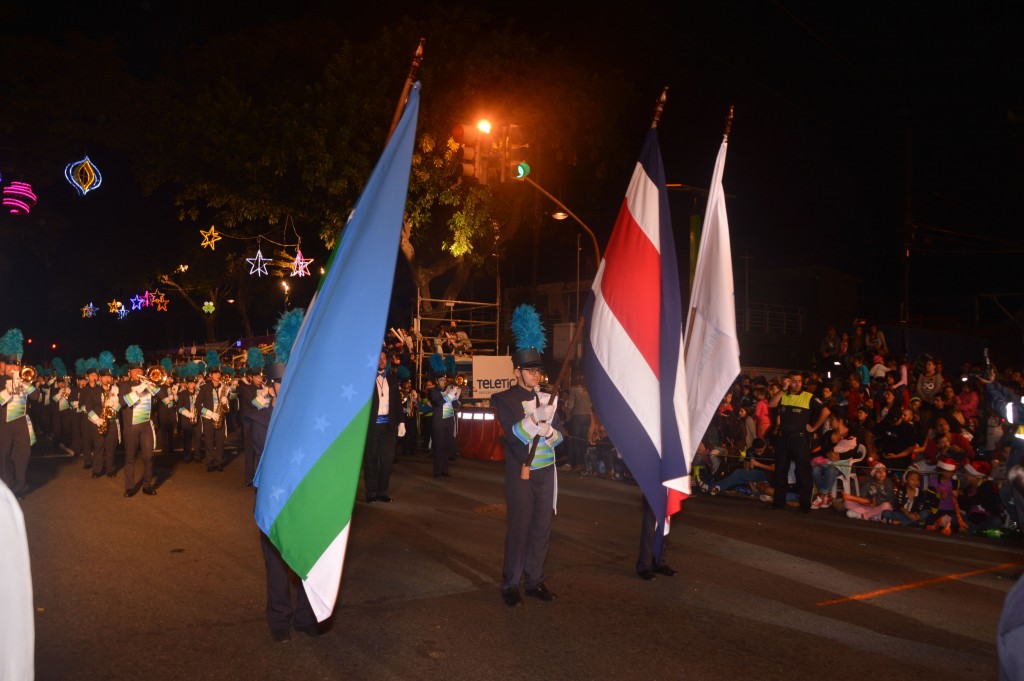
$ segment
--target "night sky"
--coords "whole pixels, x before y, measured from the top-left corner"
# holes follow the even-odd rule
[[[729,105],[736,108],[725,174],[736,273],[806,264],[828,265],[859,277],[862,305],[878,310],[877,318],[894,322],[902,278],[900,255],[908,213],[915,227],[911,274],[913,310],[947,316],[973,315],[976,294],[1024,292],[1017,282],[1021,252],[1018,224],[1024,195],[1022,127],[1024,66],[1017,40],[1022,17],[1021,3],[833,3],[782,1],[652,2],[625,3],[484,3],[499,22],[511,20],[521,29],[576,51],[584,63],[622,69],[634,86],[633,129],[622,131],[639,152],[657,95],[668,84],[670,96],[659,129],[668,181],[707,187]],[[1,32],[59,35],[71,29],[110,37],[141,73],[187,45],[246,26],[307,15],[337,19],[357,33],[372,32],[401,13],[402,3],[293,2],[205,3],[152,1],[98,3],[0,2]],[[129,341],[123,330],[98,332],[76,316],[81,281],[62,281],[62,272],[78,272],[79,250],[72,246],[41,268],[23,257],[24,241],[3,238],[13,218],[0,217],[0,269],[9,286],[0,303],[2,328],[18,325],[29,335],[92,355],[108,346],[119,353]],[[90,226],[102,219],[136,226],[138,258],[160,246],[158,227],[175,223],[174,209],[161,194],[143,199],[132,178],[114,162],[87,206],[63,197],[61,207],[81,213],[64,217]],[[633,166],[627,164],[602,187],[592,186],[583,167],[561,196],[602,238],[608,235]],[[180,342],[203,339],[185,321],[157,335]],[[674,195],[675,224],[682,237],[692,200]],[[0,138],[0,173],[9,178],[3,154],[18,141]],[[1008,296],[1002,302],[1014,311],[1023,301]],[[47,239],[43,224],[33,238]]]

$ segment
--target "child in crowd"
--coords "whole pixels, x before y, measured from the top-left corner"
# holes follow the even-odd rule
[[[956,462],[950,458],[942,458],[936,464],[936,475],[926,494],[930,523],[926,527],[929,531],[940,530],[945,536],[950,536],[953,531],[967,531],[961,520],[961,516],[957,498],[960,490],[960,482],[954,475],[957,467]]]
[[[870,472],[870,481],[866,485],[863,496],[844,495],[844,504],[849,518],[881,521],[883,512],[893,510],[893,504],[896,500],[895,490],[892,481],[888,479],[885,465],[881,463],[875,463]]]
[[[989,474],[991,467],[986,461],[974,461],[965,465],[963,469],[966,477],[966,483],[960,495],[959,505],[962,510],[962,515],[969,530],[973,532],[978,532],[988,529],[999,528],[1002,524],[1002,505],[1000,501],[998,492]]]
[[[812,478],[819,494],[812,500],[811,509],[818,509],[831,506],[833,501],[832,488],[844,465],[848,468],[848,460],[856,455],[858,442],[856,437],[851,434],[848,417],[840,413],[834,413],[829,417],[831,428],[823,437],[821,448],[812,460]]]
[[[882,518],[891,523],[896,522],[903,526],[922,525],[926,522],[927,516],[924,500],[924,494],[921,489],[921,473],[914,469],[908,469],[905,473],[903,479],[903,486],[898,492],[892,510],[887,510],[882,513]]]

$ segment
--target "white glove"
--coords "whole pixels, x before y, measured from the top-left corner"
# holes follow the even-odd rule
[[[147,389],[144,384],[140,384],[132,387],[131,389],[135,394],[141,396],[143,392]]]
[[[0,392],[0,398],[2,398],[5,402],[10,400],[11,398],[11,392],[5,388],[1,391]]]
[[[546,422],[550,423],[553,419],[555,412],[555,405],[541,404],[536,407],[534,411],[534,418],[539,423]]]
[[[550,423],[546,422],[541,422],[538,427],[538,434],[545,438],[550,438],[554,434],[555,430]]]
[[[403,422],[398,425],[398,438],[405,437],[406,433],[406,424]]]
[[[185,414],[190,420],[194,420],[195,418],[195,414],[194,410],[186,410]]]

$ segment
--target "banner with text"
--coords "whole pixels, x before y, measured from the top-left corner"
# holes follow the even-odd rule
[[[473,399],[489,399],[491,395],[511,387],[515,381],[511,356],[473,356]]]

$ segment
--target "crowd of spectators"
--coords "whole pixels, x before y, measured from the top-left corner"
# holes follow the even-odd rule
[[[828,328],[813,366],[802,373],[802,390],[810,393],[811,423],[828,410],[820,428],[808,434],[814,492],[810,510],[832,509],[853,519],[924,528],[948,534],[971,531],[1020,536],[1021,518],[1010,481],[1021,473],[1024,444],[1005,411],[1006,402],[1019,402],[1024,380],[1019,369],[1005,369],[998,373],[982,361],[965,364],[950,372],[940,358],[924,353],[913,360],[890,351],[884,335],[876,325],[857,321],[849,332]],[[791,468],[787,478],[775,478],[773,451],[778,443],[777,395],[790,381],[742,373],[732,385],[698,449],[693,474],[698,489],[714,496],[729,491],[771,501],[776,481],[786,479],[788,504],[796,506],[800,489]]]

